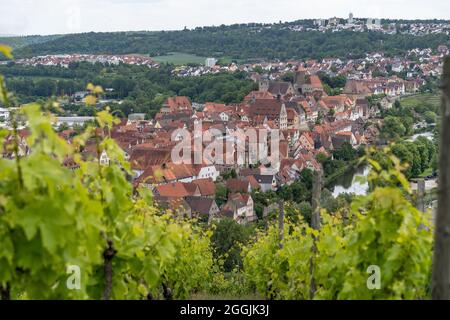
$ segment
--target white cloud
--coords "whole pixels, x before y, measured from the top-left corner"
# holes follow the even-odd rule
[[[0,20],[0,34],[50,34],[95,31],[141,30],[165,30],[181,29],[185,26],[190,27],[251,22],[266,22],[289,21],[304,18],[329,17],[334,16],[345,17],[352,11],[356,17],[409,18],[431,18],[450,19],[450,2],[446,0],[429,0],[425,3],[421,0],[324,0],[320,1],[290,0],[231,0],[227,1],[219,0],[9,0],[2,2],[2,20]]]

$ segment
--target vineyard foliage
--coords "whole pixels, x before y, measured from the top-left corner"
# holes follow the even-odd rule
[[[383,187],[376,186],[369,195],[355,198],[350,207],[331,214],[322,209],[321,216],[322,228],[316,231],[303,222],[293,224],[288,222],[284,228],[284,238],[279,248],[278,229],[274,226],[270,227],[268,232],[259,234],[255,243],[244,250],[244,268],[247,279],[258,292],[266,298],[285,299],[310,299],[311,278],[314,278],[315,286],[314,299],[420,299],[428,298],[432,253],[432,234],[429,218],[411,204],[408,184],[401,172],[401,167],[396,157],[391,157],[393,169],[386,171],[374,160],[368,159],[373,167],[370,177],[372,184],[381,183]],[[380,268],[380,289],[374,289],[368,284],[372,265]],[[314,267],[312,273],[310,262]]]
[[[13,117],[26,117],[29,129],[29,136],[19,135],[17,128],[11,133],[4,130],[1,134],[0,145],[6,145],[6,152],[13,154],[12,159],[0,158],[0,279],[0,285],[10,288],[12,298],[46,299],[87,298],[119,298],[136,299],[146,297],[150,294],[157,297],[163,284],[171,289],[174,298],[187,298],[193,289],[201,289],[212,265],[212,255],[209,249],[209,234],[167,212],[161,212],[153,206],[151,194],[146,190],[134,191],[127,177],[131,166],[125,161],[123,152],[108,134],[115,120],[107,110],[96,113],[96,127],[90,127],[70,144],[61,139],[53,129],[51,115],[36,103],[20,107],[20,113]],[[73,265],[79,266],[81,273],[81,290],[68,290],[66,268]],[[96,140],[96,157],[85,159],[79,154],[89,140]],[[89,85],[92,94],[87,101],[95,105],[96,96],[103,89]],[[30,151],[25,157],[19,154],[19,144],[25,138]],[[11,107],[11,96],[5,91],[2,78],[2,103]],[[72,170],[63,165],[69,159],[76,162],[78,169]],[[101,163],[100,156],[104,150],[111,161],[106,165]],[[107,259],[111,260],[111,279],[108,278]]]
[[[405,299],[428,298],[428,291],[432,246],[432,231],[427,215],[412,207],[409,185],[402,173],[403,168],[395,157],[386,157],[391,164],[385,168],[369,157],[365,160],[373,166],[370,176],[371,193],[354,199],[350,206],[331,213],[321,210],[321,228],[317,230],[311,228],[300,213],[286,203],[286,208],[299,217],[285,220],[283,241],[279,241],[279,229],[270,223],[267,229],[261,228],[253,239],[239,245],[243,261],[242,269],[223,272],[223,259],[214,257],[211,242],[214,229],[178,216],[173,212],[160,210],[154,203],[151,192],[144,188],[135,189],[128,178],[132,173],[122,151],[110,136],[110,130],[117,121],[107,110],[95,112],[95,122],[69,144],[54,131],[50,106],[27,104],[12,113],[13,130],[0,130],[0,144],[6,157],[0,157],[0,288],[3,295],[15,299],[186,299],[199,292],[211,294],[233,293],[236,297],[252,292],[267,299],[310,299],[312,295],[316,299]],[[381,269],[380,289],[372,290],[368,287],[368,268],[375,265]],[[81,272],[80,288],[72,290],[67,286],[69,266],[78,266]],[[14,107],[14,98],[6,91],[2,77],[0,83],[1,103],[7,107]],[[87,88],[91,94],[85,101],[93,108],[103,88],[89,84]],[[91,157],[85,158],[81,152],[94,141],[95,151]],[[27,119],[27,130],[18,130],[19,119]],[[108,154],[109,162],[102,162],[102,152]],[[68,161],[77,165],[74,170],[65,165]],[[0,47],[1,51],[10,57],[10,50]]]

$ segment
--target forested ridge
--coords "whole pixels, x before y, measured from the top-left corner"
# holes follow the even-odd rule
[[[10,36],[0,37],[0,43],[7,45],[15,49],[29,45],[35,44],[42,43],[53,40],[61,36],[62,35],[50,35],[46,36],[36,35],[32,35],[30,36]]]
[[[406,35],[400,34],[390,35],[377,32],[353,32],[349,31],[333,32],[303,31],[299,32],[291,30],[284,25],[271,25],[267,27],[255,24],[197,28],[192,30],[147,32],[115,32],[70,34],[40,43],[35,43],[18,48],[15,53],[16,58],[50,54],[75,53],[98,54],[129,54],[136,53],[154,56],[162,55],[172,52],[182,52],[204,56],[229,57],[233,59],[291,59],[320,58],[332,56],[337,57],[363,57],[367,52],[382,51],[391,55],[403,53],[407,50],[414,48],[435,48],[441,44],[448,44],[449,38],[444,34],[437,34],[421,36]]]
[[[122,64],[117,66],[111,65],[106,66],[99,63],[93,65],[86,62],[72,63],[69,68],[44,66],[25,66],[12,64],[0,66],[0,73],[7,76],[6,83],[7,88],[15,93],[20,103],[27,103],[53,96],[71,95],[78,91],[84,90],[86,83],[93,82],[105,88],[112,88],[112,92],[102,94],[103,98],[124,99],[123,104],[109,105],[113,110],[120,109],[125,116],[133,112],[139,112],[146,113],[150,119],[160,108],[164,100],[169,96],[177,95],[188,96],[193,102],[211,102],[234,103],[240,102],[251,91],[257,89],[257,85],[249,79],[245,72],[211,74],[200,77],[175,77],[171,74],[175,66],[166,64],[162,65],[158,68],[151,69],[145,66],[135,66]],[[92,115],[92,110],[88,108],[81,108],[73,106],[66,106],[71,112],[75,112],[80,115]]]

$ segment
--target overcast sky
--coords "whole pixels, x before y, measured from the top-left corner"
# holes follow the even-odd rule
[[[162,30],[170,30],[203,26],[238,23],[290,21],[305,18],[326,18],[334,16],[345,17],[351,12],[357,17],[421,19],[435,18],[442,19],[450,19],[450,0],[291,0],[128,0],[0,0],[0,35],[49,34],[74,33],[93,31]]]

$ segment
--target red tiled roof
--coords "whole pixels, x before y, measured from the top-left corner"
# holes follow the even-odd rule
[[[317,75],[311,75],[310,77],[310,81],[311,85],[313,88],[322,89],[322,83],[320,79]]]
[[[164,169],[160,167],[162,166],[157,165],[155,166],[149,166],[141,175],[137,180],[137,182],[141,183],[150,184],[156,184],[173,181],[177,179],[171,170]]]
[[[201,195],[200,192],[200,191],[197,185],[191,182],[187,183],[183,183],[184,186],[186,190],[189,194],[189,196],[194,196]]]
[[[289,120],[294,120],[292,119],[296,119],[294,118],[298,116],[298,114],[295,109],[291,108],[288,108],[286,109],[287,113],[287,119]]]
[[[350,136],[350,137],[354,134],[350,131],[343,131],[336,133],[336,135],[345,136]]]
[[[252,100],[253,99],[274,99],[273,95],[269,92],[265,91],[253,91],[248,94],[248,95],[244,97],[244,102],[248,102]]]
[[[171,153],[171,149],[159,149],[144,147],[141,145],[134,148],[130,156],[130,162],[133,169],[146,170],[149,166],[156,165],[160,165],[170,160]]]
[[[250,106],[250,112],[251,116],[267,116],[268,120],[274,119],[279,117],[282,106],[282,102],[276,99],[257,99],[257,100],[251,103]]]
[[[214,196],[216,191],[215,185],[213,181],[212,180],[208,178],[209,179],[202,179],[194,180],[193,183],[197,185],[199,188],[200,192],[202,196]]]
[[[251,175],[244,178],[248,180],[250,184],[252,189],[255,190],[260,189],[260,185],[259,184],[253,175]]]
[[[314,146],[314,141],[311,134],[308,132],[303,133],[302,135],[308,142],[310,144],[313,146]]]
[[[172,198],[180,198],[185,197],[190,195],[190,194],[186,189],[183,183],[179,182],[174,182],[176,183],[171,183],[159,186],[155,188],[156,193],[161,196],[163,197]]]
[[[248,180],[234,179],[229,179],[226,184],[227,188],[232,192],[247,192],[248,190],[249,182]]]
[[[188,97],[184,96],[176,96],[174,97],[169,97],[166,101],[164,105],[174,111],[185,110],[192,110],[192,106],[190,101]]]
[[[211,102],[206,102],[205,105],[203,112],[209,112],[207,113],[216,112],[220,112],[227,111],[231,108],[230,107],[224,104],[215,103]]]

